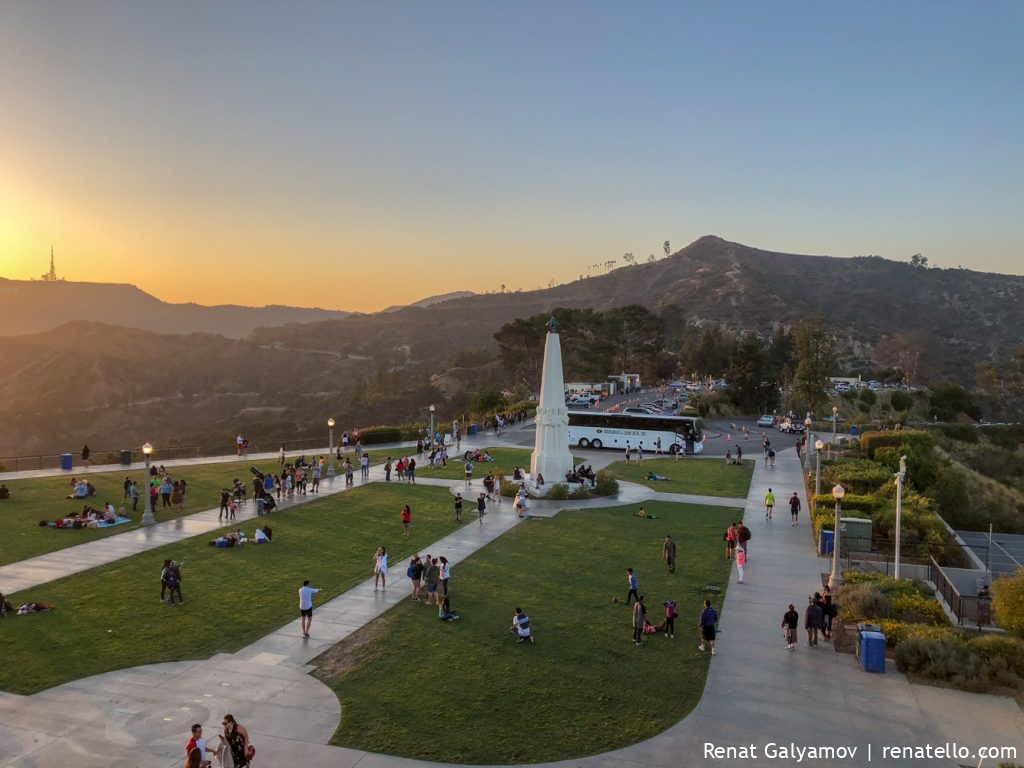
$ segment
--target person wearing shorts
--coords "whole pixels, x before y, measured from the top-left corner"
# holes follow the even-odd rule
[[[299,590],[301,626],[303,638],[310,638],[309,632],[313,613],[312,595],[322,590],[315,588],[309,586],[309,580],[304,580],[302,586]]]
[[[433,558],[430,562],[425,571],[425,575],[427,588],[427,604],[439,605],[438,594],[438,589],[440,578],[440,570],[437,558]]]
[[[699,626],[701,634],[701,642],[698,649],[705,652],[705,644],[710,644],[711,654],[716,655],[715,645],[716,631],[716,626],[718,619],[717,613],[711,605],[711,601],[706,599],[704,602],[704,608],[701,613],[699,622]]]

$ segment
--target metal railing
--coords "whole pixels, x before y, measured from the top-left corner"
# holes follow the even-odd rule
[[[177,460],[238,455],[236,443],[216,443],[205,445],[179,445],[155,446],[150,460],[157,463],[165,463]],[[246,455],[277,452],[283,446],[288,455],[303,451],[327,451],[328,436],[322,435],[278,441],[249,442]],[[0,457],[0,471],[9,472],[60,469],[63,454],[42,454],[38,455]],[[121,450],[90,449],[90,465],[121,464]],[[140,447],[130,451],[132,463],[143,463],[144,457]],[[74,467],[82,467],[80,454],[74,451],[71,455]],[[336,443],[340,441],[340,434],[335,432]]]

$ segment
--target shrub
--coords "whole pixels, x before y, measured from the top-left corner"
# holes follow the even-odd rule
[[[902,391],[894,391],[891,396],[890,403],[893,410],[900,411],[907,411],[911,408],[912,400],[909,393]]]
[[[959,635],[959,631],[950,625],[942,626],[935,626],[928,624],[922,624],[908,623],[900,621],[883,619],[877,622],[886,639],[886,647],[897,647],[900,643],[913,638],[920,638],[941,639],[947,637],[955,637]]]
[[[597,473],[596,478],[596,487],[594,490],[595,495],[600,496],[609,496],[618,494],[619,490],[619,483],[612,475],[602,470]]]
[[[845,584],[836,591],[835,601],[841,613],[845,620],[874,619],[888,618],[890,614],[890,601],[878,588],[867,584]]]
[[[900,671],[949,682],[960,689],[975,692],[984,692],[990,690],[993,684],[1015,687],[1021,687],[1022,679],[1008,664],[1016,663],[1016,649],[990,642],[989,638],[968,643],[958,636],[941,638],[919,637],[908,638],[896,646],[896,663]],[[1004,651],[1010,656],[1002,655]]]
[[[568,494],[568,498],[574,500],[583,500],[591,498],[591,493],[586,484],[582,485],[578,485]]]
[[[1011,424],[1009,425],[988,425],[977,428],[980,434],[994,444],[1009,450],[1014,450],[1022,444],[1024,444],[1024,425],[1018,424]]]
[[[986,661],[996,665],[1001,665],[1019,677],[1024,679],[1024,641],[1017,638],[999,635],[987,635],[969,640],[970,647]]]
[[[869,407],[875,404],[877,400],[877,396],[875,392],[868,388],[860,389],[860,401]]]
[[[848,493],[843,499],[842,508],[843,516],[856,516],[867,517],[880,506],[880,501],[871,496]],[[823,509],[828,509],[830,513],[834,508],[835,500],[831,493],[824,493],[813,497],[812,501],[814,506]],[[860,516],[852,513],[862,513]]]
[[[892,596],[890,602],[891,612],[894,617],[904,622],[915,624],[928,624],[936,626],[949,625],[949,621],[944,611],[937,601],[919,594],[914,590],[914,595],[906,595]]]
[[[404,439],[415,439],[415,434],[411,437],[405,438],[402,427],[390,426],[373,426],[366,428],[360,429],[360,434],[363,445],[367,445],[398,442]]]
[[[917,430],[894,430],[881,432],[868,432],[861,435],[860,442],[868,457],[873,459],[875,450],[881,447],[899,447],[905,445],[928,449],[934,447],[934,438],[925,431]]]
[[[906,580],[898,580],[885,574],[877,572],[869,572],[849,571],[844,573],[844,584],[866,584],[876,588],[888,597],[892,598],[900,596],[910,597],[920,594],[913,583]]]
[[[889,472],[894,473],[899,470],[899,463],[900,453],[898,448],[888,446],[879,448],[875,452],[875,456],[874,460],[885,467]]]
[[[977,428],[969,424],[955,423],[935,424],[933,429],[943,437],[952,440],[968,443],[979,443],[979,437]]]
[[[883,485],[890,478],[890,473],[884,466],[866,459],[839,460],[825,471],[823,479],[831,485],[838,483],[855,494],[865,494],[873,492]]]
[[[997,579],[991,584],[993,613],[998,624],[1012,634],[1024,638],[1024,569],[1019,569],[1016,575]]]
[[[550,487],[545,497],[546,499],[559,501],[569,499],[569,486],[565,483],[556,483]],[[516,493],[513,491],[512,496]],[[502,494],[504,496],[504,488]]]

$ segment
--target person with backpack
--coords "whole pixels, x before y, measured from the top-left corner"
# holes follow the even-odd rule
[[[183,599],[181,591],[181,582],[182,578],[179,564],[175,561],[171,559],[167,572],[167,584],[169,591],[168,604],[174,604],[175,595],[177,594],[178,602],[183,604]]]
[[[736,534],[737,538],[736,542],[738,546],[743,548],[747,560],[749,560],[749,542],[752,536],[750,529],[741,522]]]
[[[705,651],[705,644],[710,644],[711,655],[716,655],[715,645],[716,631],[716,626],[718,622],[718,616],[709,599],[704,600],[704,607],[700,615],[698,626],[701,634],[701,642],[699,646],[700,651]]]
[[[419,602],[420,581],[423,571],[423,565],[418,554],[415,554],[410,561],[407,571],[407,577],[411,580],[412,586],[412,602]]]
[[[786,643],[786,651],[793,651],[795,648],[799,619],[799,615],[793,604],[789,604],[787,612],[784,614],[781,625]]]
[[[665,638],[674,638],[674,620],[677,615],[677,605],[676,601],[669,599],[664,602],[663,604],[665,608]]]

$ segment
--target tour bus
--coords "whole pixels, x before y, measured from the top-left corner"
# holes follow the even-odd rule
[[[568,414],[569,424],[569,445],[584,448],[610,448],[624,451],[628,442],[633,449],[642,443],[644,451],[649,454],[655,453],[660,438],[663,453],[700,453],[703,449],[703,423],[698,417],[653,414],[649,415],[570,410]]]

